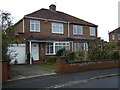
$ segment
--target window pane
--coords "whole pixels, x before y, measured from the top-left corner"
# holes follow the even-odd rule
[[[118,33],[118,40],[120,40],[120,33]]]
[[[91,36],[95,36],[95,28],[91,27],[90,28],[90,34]]]
[[[40,21],[34,20],[30,20],[30,27],[31,25],[30,30],[33,31],[38,31],[36,32],[40,31]]]
[[[49,52],[49,45],[47,45],[47,55]]]
[[[39,24],[36,24],[35,29],[37,31],[39,31]]]
[[[31,24],[31,30],[34,30],[34,24]]]
[[[50,53],[53,54],[53,46],[50,46]]]
[[[55,52],[56,54],[59,49],[59,47],[57,46],[55,46]]]
[[[30,23],[34,23],[34,20],[30,20]]]

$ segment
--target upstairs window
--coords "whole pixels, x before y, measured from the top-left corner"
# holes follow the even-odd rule
[[[95,28],[94,27],[90,27],[90,36],[95,36],[96,35],[95,32]]]
[[[118,33],[118,40],[120,40],[120,33]]]
[[[73,25],[73,34],[78,35],[82,35],[83,34],[82,30],[83,30],[82,26],[77,25]]]
[[[112,40],[115,40],[115,36],[116,35],[112,34]]]
[[[52,33],[63,34],[64,30],[63,32],[63,24],[59,23],[52,23]]]
[[[30,31],[33,32],[40,32],[40,21],[36,20],[30,20]]]

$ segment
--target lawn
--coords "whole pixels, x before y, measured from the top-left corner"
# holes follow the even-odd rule
[[[54,65],[44,64],[40,64],[42,65],[38,65],[41,67],[48,68],[55,70],[56,68],[56,66]]]

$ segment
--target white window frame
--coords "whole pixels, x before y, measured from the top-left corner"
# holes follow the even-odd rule
[[[56,43],[59,43],[64,44],[62,43],[66,44],[62,46],[61,44],[62,48],[61,49],[65,46],[67,47],[68,45],[70,51],[70,43],[68,42],[51,42],[49,43],[53,43],[53,53],[47,53],[47,46],[48,42],[46,45],[46,55],[55,55],[56,54],[55,49],[56,46],[60,46],[61,45],[56,45]],[[50,49],[49,48],[49,50],[50,50]],[[59,48],[59,50],[60,50],[60,49]]]
[[[60,34],[64,34],[64,27],[62,23],[52,23],[52,33]]]
[[[38,20],[30,20],[30,32],[36,32],[40,32],[40,21]],[[39,27],[37,28],[39,28],[38,31],[36,29],[36,25],[37,23]],[[34,25],[34,29],[32,29],[32,23]]]
[[[120,33],[118,33],[118,40],[120,40]]]
[[[83,46],[82,49],[84,51],[88,51],[88,43],[81,43],[77,42],[79,43],[74,43],[74,51],[79,51],[80,49],[81,44]],[[77,46],[78,45],[80,46]]]
[[[73,25],[73,34],[76,35],[83,35],[83,27],[79,25]],[[80,33],[79,34],[79,32],[80,32]]]
[[[89,27],[90,35],[91,36],[96,36],[96,31],[95,27]]]
[[[112,40],[115,40],[115,36],[116,35],[112,34]]]

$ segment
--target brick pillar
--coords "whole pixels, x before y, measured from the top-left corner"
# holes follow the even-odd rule
[[[65,62],[65,58],[59,57],[58,59],[57,57],[56,64],[57,67],[56,72],[60,74],[64,72],[63,69],[64,71]]]
[[[2,71],[0,71],[1,74],[0,79],[0,84],[2,82],[6,82],[8,79],[8,62],[0,62],[1,67],[2,65],[2,70],[1,68]]]

